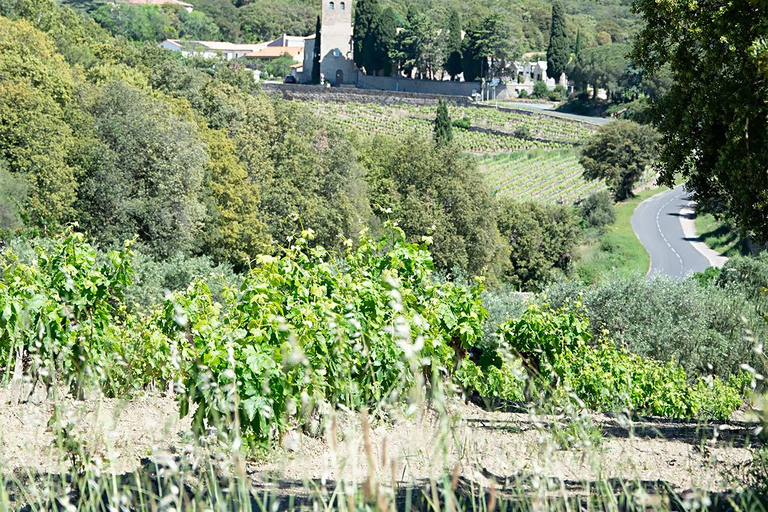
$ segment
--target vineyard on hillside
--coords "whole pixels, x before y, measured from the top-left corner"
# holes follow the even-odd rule
[[[578,145],[594,133],[595,128],[581,123],[541,115],[520,113],[478,107],[449,107],[450,114],[453,120],[466,119],[474,129],[455,127],[453,133],[455,142],[464,152],[477,155],[479,168],[487,177],[488,183],[495,195],[525,200],[570,204],[606,187],[602,182],[590,182],[582,179],[582,168],[578,161]],[[435,107],[420,107],[400,105],[385,106],[369,104],[312,102],[312,107],[329,125],[339,127],[363,137],[379,135],[398,135],[413,133],[426,137],[432,137],[432,124],[435,114]]]
[[[534,115],[471,107],[449,107],[452,119],[468,119],[474,129],[455,128],[454,138],[461,149],[466,152],[479,154],[505,152],[537,148],[544,149],[558,149],[580,143],[594,132],[593,128],[579,123],[561,120],[541,115]],[[436,108],[399,105],[388,106],[354,103],[334,103],[312,102],[313,109],[331,125],[343,127],[363,135],[416,133],[430,136]]]
[[[582,176],[583,169],[578,161],[578,152],[574,150],[543,151],[533,150],[495,155],[489,155],[478,158],[478,164],[494,194],[498,196],[524,200],[532,200],[553,203],[571,204],[607,187],[600,181],[586,181]]]

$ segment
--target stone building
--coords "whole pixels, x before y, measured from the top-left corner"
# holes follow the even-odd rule
[[[353,50],[352,37],[353,33],[352,16],[353,0],[322,0],[321,18],[320,63],[320,72],[330,84],[338,86],[345,84],[352,84],[356,82],[357,69],[353,60]],[[301,81],[305,83],[311,82],[315,41],[316,37],[308,37],[305,41],[304,60]]]

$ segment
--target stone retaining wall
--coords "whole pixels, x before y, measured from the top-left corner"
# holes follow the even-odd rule
[[[285,99],[292,100],[313,101],[343,103],[370,103],[382,105],[394,105],[431,106],[437,105],[439,99],[443,99],[449,103],[458,106],[467,106],[471,103],[468,98],[440,95],[376,90],[360,89],[353,87],[325,87],[313,85],[278,84],[262,84],[262,91],[272,94],[281,94]]]

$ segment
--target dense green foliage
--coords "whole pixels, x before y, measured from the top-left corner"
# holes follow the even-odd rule
[[[448,110],[446,102],[441,99],[438,104],[435,121],[434,132],[434,137],[436,145],[443,146],[449,145],[453,139],[453,125]]]
[[[768,197],[768,174],[765,169],[768,158],[768,64],[768,48],[765,37],[768,26],[768,6],[763,0],[709,3],[694,9],[683,3],[640,0],[635,5],[647,22],[638,39],[634,54],[637,61],[651,72],[658,72],[664,65],[669,65],[674,83],[654,109],[653,117],[663,137],[659,158],[662,164],[662,180],[670,185],[681,172],[699,204],[713,211],[726,211],[745,230],[751,231],[762,241],[768,240],[768,225],[765,214]]]
[[[340,262],[330,261],[323,249],[310,250],[302,239],[280,259],[265,259],[247,275],[238,293],[225,296],[223,314],[211,316],[211,302],[204,289],[196,287],[175,299],[189,316],[197,356],[204,368],[194,369],[187,381],[187,393],[198,406],[195,418],[211,420],[229,413],[230,402],[226,395],[216,396],[216,389],[227,390],[236,377],[241,427],[249,437],[260,441],[277,440],[293,416],[303,423],[339,404],[354,409],[392,402],[407,395],[416,381],[451,374],[455,356],[479,340],[484,313],[476,290],[448,283],[436,286],[429,278],[431,262],[425,246],[404,244],[396,234],[394,245],[366,240]],[[339,265],[346,270],[341,274],[336,270]],[[209,386],[211,377],[217,386]]]
[[[593,410],[626,411],[637,414],[683,418],[701,415],[725,419],[741,404],[741,395],[752,377],[747,375],[729,379],[727,383],[716,378],[709,381],[699,380],[693,385],[689,385],[685,370],[674,362],[662,363],[652,359],[646,359],[618,347],[608,339],[603,339],[594,344],[590,330],[590,322],[573,311],[557,311],[532,305],[521,317],[500,326],[499,333],[503,342],[520,357],[535,383],[547,390],[563,388],[570,390],[588,407]]]
[[[212,18],[202,11],[196,10],[190,13],[180,6],[171,4],[159,5],[141,5],[131,6],[123,4],[112,4],[104,3],[90,13],[95,21],[115,35],[120,35],[135,41],[156,41],[172,38],[179,38],[197,40],[219,40],[222,36],[220,28]]]
[[[518,288],[528,291],[535,291],[555,277],[553,270],[566,271],[573,257],[580,233],[579,227],[571,207],[530,203],[518,203],[510,200],[502,201],[499,217],[499,230],[504,240],[509,244],[510,250],[509,262],[505,270],[505,280]]]
[[[658,134],[653,128],[625,120],[618,120],[601,127],[593,138],[583,147],[580,162],[584,169],[585,178],[593,180],[600,179],[605,180],[607,186],[617,201],[633,196],[633,189],[657,155]]]
[[[570,60],[570,44],[566,29],[566,25],[565,14],[562,2],[558,0],[553,4],[552,11],[552,20],[550,34],[549,44],[547,48],[547,74],[557,81],[561,75],[567,71],[567,66]]]
[[[164,386],[173,376],[175,371],[170,361],[171,346],[139,318],[126,314],[124,299],[132,274],[130,248],[111,252],[105,260],[98,259],[95,250],[78,234],[69,234],[48,247],[44,244],[35,247],[33,263],[25,264],[11,251],[6,250],[0,256],[0,352],[3,383],[7,383],[16,365],[35,379],[43,380],[49,389],[58,380],[80,396],[93,386],[109,395],[123,394],[150,385]]]
[[[495,202],[485,186],[472,159],[458,155],[449,147],[436,147],[432,141],[410,137],[405,141],[396,141],[385,138],[375,138],[363,152],[363,157],[369,170],[367,177],[370,190],[371,204],[377,208],[377,214],[383,220],[389,218],[398,222],[410,240],[419,242],[424,236],[432,239],[431,249],[436,265],[447,272],[470,275],[485,275],[495,280],[500,276],[500,267],[506,256],[506,248],[499,236]]]
[[[581,50],[570,65],[569,78],[574,81],[578,89],[585,90],[588,86],[592,86],[595,93],[599,87],[605,89],[609,95],[618,89],[627,70],[628,64],[627,55],[631,49],[628,45],[618,44],[612,44]]]
[[[690,375],[714,374],[724,379],[739,372],[741,364],[756,365],[755,340],[765,339],[766,326],[754,303],[735,287],[702,287],[694,280],[677,281],[658,277],[649,281],[638,276],[631,278],[619,278],[604,281],[589,287],[573,283],[558,283],[547,289],[546,295],[551,304],[558,306],[581,300],[596,337],[601,337],[604,329],[616,343],[639,355],[659,360],[675,359]]]
[[[584,221],[586,226],[590,228],[597,228],[612,224],[616,221],[616,214],[612,197],[607,191],[602,191],[589,196],[579,204],[579,213]]]

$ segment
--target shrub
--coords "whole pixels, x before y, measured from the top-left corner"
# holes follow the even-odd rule
[[[738,373],[742,363],[755,364],[754,342],[752,338],[763,339],[768,330],[764,321],[744,295],[736,290],[724,290],[717,287],[701,288],[694,279],[682,281],[660,277],[648,280],[637,276],[603,281],[590,287],[575,283],[557,282],[546,290],[547,301],[555,307],[566,306],[572,308],[577,299],[581,301],[592,326],[592,333],[601,339],[604,329],[618,345],[644,357],[660,360],[674,359],[691,375],[713,374],[723,378]]]
[[[175,345],[155,328],[152,321],[127,314],[124,299],[132,277],[132,254],[129,245],[102,258],[83,236],[70,229],[53,240],[32,243],[27,246],[23,260],[10,248],[0,255],[0,360],[0,368],[3,372],[2,380],[7,382],[17,357],[23,356],[24,368],[35,380],[42,380],[50,391],[59,380],[79,397],[93,386],[109,396],[117,396],[150,386],[162,387],[178,377],[177,368],[171,362]]]
[[[454,120],[452,124],[455,127],[463,129],[469,129],[471,126],[471,120],[467,117],[462,117],[464,118]]]
[[[487,290],[482,293],[482,301],[487,313],[487,317],[483,327],[483,333],[482,348],[491,347],[495,350],[498,348],[498,336],[497,332],[500,325],[508,321],[512,318],[517,318],[527,309],[529,301],[533,298],[533,294],[522,293],[509,286],[505,286],[495,289]]]
[[[517,97],[523,99],[528,98],[528,93],[526,89],[521,89]]]
[[[589,196],[583,200],[579,207],[579,212],[587,227],[602,227],[614,223],[616,219],[616,214],[612,197],[607,191],[600,191]]]
[[[185,291],[194,280],[204,280],[209,286],[214,297],[220,297],[223,290],[226,286],[235,287],[239,284],[239,279],[230,266],[226,264],[216,265],[210,257],[206,256],[195,257],[178,254],[166,261],[157,261],[140,251],[136,251],[133,260],[134,276],[131,283],[126,292],[126,301],[130,309],[141,311],[147,311],[153,307],[164,302],[166,292]]]
[[[676,418],[693,417],[700,413],[725,420],[742,402],[740,395],[743,378],[730,380],[726,383],[716,378],[710,380],[708,384],[697,381],[694,386],[689,385],[685,370],[673,361],[666,363],[641,357],[615,345],[610,339],[604,338],[595,342],[592,338],[589,321],[578,312],[578,306],[572,310],[553,310],[533,304],[521,317],[500,326],[499,335],[510,350],[521,358],[532,379],[546,390],[562,388],[571,391],[591,409],[601,411],[631,411],[635,413]]]
[[[549,90],[545,82],[540,80],[534,84],[533,91],[531,96],[535,98],[547,98],[549,95]]]
[[[560,101],[564,101],[568,99],[568,95],[567,90],[562,84],[557,84],[553,91],[549,91],[548,98],[549,100],[558,102]]]
[[[535,291],[540,289],[553,279],[557,270],[563,271],[567,269],[574,256],[575,248],[580,236],[580,231],[572,208],[567,207],[534,203],[518,203],[508,200],[501,203],[498,226],[502,236],[510,246],[509,264],[505,273],[505,280],[517,288],[527,291]]]
[[[763,305],[768,298],[765,291],[768,287],[768,253],[763,252],[755,256],[736,256],[728,260],[714,282],[719,288],[739,290],[752,300]]]

